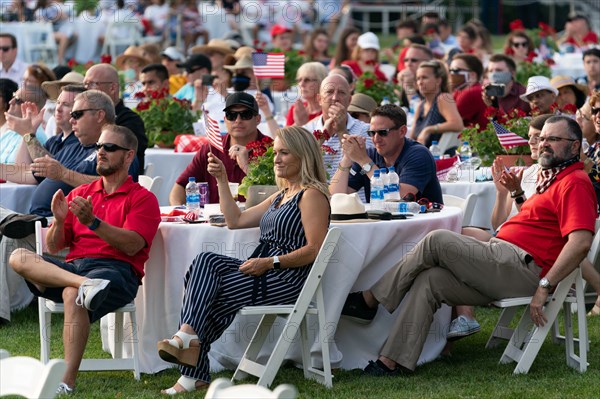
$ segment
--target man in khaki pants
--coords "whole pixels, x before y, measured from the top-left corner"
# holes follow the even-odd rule
[[[533,296],[530,307],[531,317],[535,325],[542,326],[547,322],[542,309],[549,294],[558,283],[580,264],[590,248],[598,209],[594,191],[579,159],[582,131],[574,120],[563,116],[553,116],[546,121],[540,136],[540,163],[542,170],[537,182],[536,193],[523,204],[520,212],[502,226],[496,237],[486,243],[448,231],[438,230],[429,234],[405,257],[369,290],[349,295],[342,314],[364,321],[373,320],[380,302],[391,314],[403,301],[403,306],[378,359],[369,363],[363,372],[374,376],[396,375],[414,371],[432,322],[434,313],[443,302],[449,305],[484,305],[494,300],[510,297]]]

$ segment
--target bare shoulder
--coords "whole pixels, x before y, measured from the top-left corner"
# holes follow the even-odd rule
[[[315,207],[320,207],[329,208],[329,198],[325,194],[318,190],[314,188],[307,188],[305,191],[299,204],[301,205],[306,204],[312,208]]]
[[[455,104],[456,102],[454,98],[451,93],[440,93],[437,100],[438,102],[438,106],[443,106],[447,104]]]

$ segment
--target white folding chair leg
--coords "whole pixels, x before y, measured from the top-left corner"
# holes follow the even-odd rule
[[[264,371],[265,366],[255,361],[265,341],[269,334],[270,330],[278,315],[272,314],[264,314],[261,318],[256,330],[232,378],[232,380],[238,380],[247,378],[249,374],[254,375],[262,375]]]
[[[502,311],[498,321],[486,345],[486,349],[488,349],[496,347],[502,343],[509,340],[513,336],[514,329],[509,326],[519,308],[515,306],[513,307],[504,308]]]
[[[574,332],[570,310],[570,303],[565,302],[564,306],[565,318],[565,332],[566,360],[568,365],[581,373],[587,371],[587,353],[589,349],[589,344],[587,326],[587,321],[585,309],[585,284],[583,278],[576,278],[575,282],[576,288],[576,298],[578,322],[578,339],[575,339]],[[578,347],[578,355],[575,351],[576,343]]]

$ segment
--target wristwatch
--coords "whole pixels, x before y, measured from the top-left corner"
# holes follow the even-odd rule
[[[273,258],[273,269],[276,270],[280,270],[281,268],[281,264],[277,255],[276,254]]]
[[[525,201],[525,199],[523,195],[521,195],[514,198],[516,204],[520,204],[519,205],[524,203]]]
[[[92,223],[88,226],[89,229],[93,231],[97,229],[99,226],[102,220],[97,217],[96,216]]]
[[[376,164],[372,161],[362,165],[362,168],[360,172],[361,175],[364,175],[370,172],[372,168],[372,167]]]
[[[539,282],[539,287],[545,288],[546,289],[551,290],[553,287],[550,282],[546,277],[543,277]]]
[[[34,140],[36,136],[35,133],[27,133],[29,134],[25,134],[23,137],[24,142],[28,144]]]

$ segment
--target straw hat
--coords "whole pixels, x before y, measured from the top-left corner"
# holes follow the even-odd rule
[[[349,113],[353,112],[369,114],[378,106],[377,102],[371,97],[365,94],[357,93],[352,96],[351,102],[347,110]]]
[[[588,93],[588,87],[585,85],[576,83],[572,77],[564,75],[559,75],[552,78],[550,82],[553,87],[558,90],[563,87],[569,86],[573,86],[577,90],[581,91],[586,97]]]
[[[71,84],[83,84],[84,76],[77,72],[73,71],[64,75],[62,79],[53,81],[49,81],[43,82],[41,86],[43,91],[46,93],[49,99],[55,101],[58,97],[61,91],[62,87]]]
[[[369,221],[365,207],[357,193],[350,194],[336,193],[331,196],[330,205],[331,203],[331,221],[337,223],[371,222]]]
[[[202,53],[210,55],[212,53],[219,53],[223,55],[231,54],[235,53],[230,46],[225,40],[219,39],[212,39],[205,45],[196,46],[191,49],[191,53],[194,54],[198,53]]]
[[[150,63],[148,59],[143,56],[143,51],[139,47],[133,46],[129,46],[122,55],[118,56],[116,60],[116,65],[118,69],[123,69],[125,63],[129,58],[137,59],[142,67]]]
[[[257,51],[253,48],[248,46],[242,46],[235,51],[234,57],[238,60],[241,58],[248,56],[252,57],[251,56],[252,52],[253,53]]]
[[[230,66],[226,64],[223,68],[234,71],[240,69],[246,69],[250,68],[251,69],[253,68],[253,64],[251,56],[245,56],[237,60],[235,64]]]
[[[540,91],[545,90],[552,92],[556,97],[558,94],[558,90],[551,85],[550,81],[547,77],[543,76],[533,76],[528,79],[526,92],[519,97],[524,101],[528,103],[528,96],[532,94]]]

